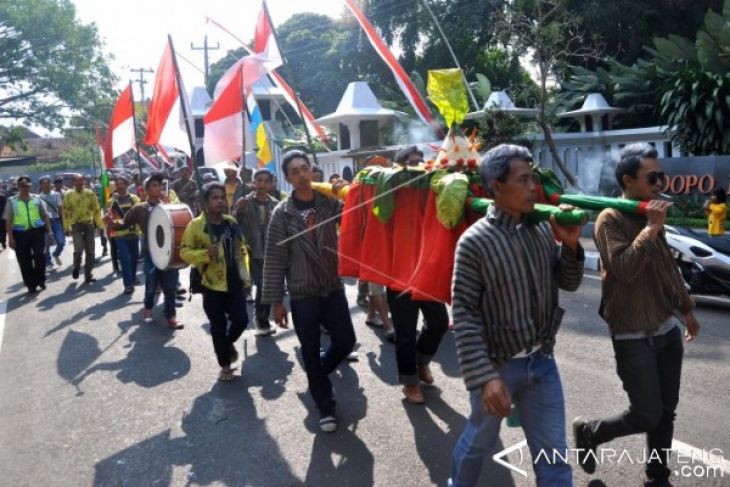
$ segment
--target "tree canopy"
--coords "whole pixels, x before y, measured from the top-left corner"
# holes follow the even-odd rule
[[[65,116],[87,113],[114,94],[112,88],[114,79],[108,67],[96,26],[83,24],[77,19],[74,5],[68,0],[0,0],[0,110],[0,120],[22,121],[27,124],[36,124],[50,129],[63,127]]]

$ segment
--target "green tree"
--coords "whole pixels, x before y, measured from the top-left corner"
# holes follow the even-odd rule
[[[626,107],[639,118],[657,120],[668,125],[670,136],[686,151],[698,155],[717,153],[730,153],[730,134],[727,130],[727,122],[730,118],[730,0],[726,0],[721,14],[711,10],[705,14],[703,27],[697,32],[695,41],[676,35],[655,38],[651,47],[644,47],[649,59],[639,59],[629,67],[613,59],[608,70],[599,69],[594,72],[581,68],[573,68],[573,76],[570,81],[564,84],[564,97],[569,103],[587,92],[598,90],[608,93],[615,104]]]
[[[68,0],[0,0],[0,109],[0,120],[7,119],[54,128],[62,127],[66,114],[87,110],[112,92],[113,77],[108,67],[95,24],[85,25],[77,19],[74,5]]]

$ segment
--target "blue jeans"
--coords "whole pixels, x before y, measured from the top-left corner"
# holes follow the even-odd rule
[[[172,318],[176,316],[175,303],[175,298],[178,276],[178,269],[163,271],[155,267],[151,259],[149,252],[145,252],[144,258],[145,290],[144,305],[145,309],[152,309],[155,303],[155,295],[159,283],[164,299],[164,314],[165,318]]]
[[[56,247],[52,255],[56,257],[60,256],[64,248],[66,240],[66,236],[60,218],[50,219],[51,228],[53,235],[53,240],[55,241]],[[46,265],[52,265],[50,248],[51,242],[51,238],[46,235],[46,248],[45,252],[46,258]]]
[[[520,419],[533,460],[540,459],[533,466],[537,486],[558,486],[563,487],[572,485],[572,468],[558,457],[569,458],[565,435],[565,414],[563,390],[557,366],[551,354],[539,351],[525,358],[512,359],[500,368],[499,373],[515,403],[519,405]],[[498,440],[502,418],[488,414],[483,407],[481,387],[470,391],[471,415],[453,453],[450,486],[474,486],[478,482],[485,456],[493,457]]]
[[[134,238],[120,237],[114,239],[118,258],[120,262],[123,282],[125,288],[133,286],[137,270],[139,254],[139,238]]]
[[[328,376],[352,350],[355,343],[355,335],[348,305],[344,290],[337,290],[324,297],[317,296],[291,300],[291,309],[294,328],[300,343],[303,362],[307,376],[309,389],[319,411],[322,416],[334,414],[336,402],[333,397],[332,385]],[[320,356],[320,323],[329,332],[331,343],[328,349]]]

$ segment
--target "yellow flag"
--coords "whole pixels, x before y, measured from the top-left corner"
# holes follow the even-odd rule
[[[459,69],[429,70],[428,77],[427,89],[430,100],[434,103],[445,120],[448,127],[451,127],[453,123],[461,123],[468,111],[468,102],[466,90]]]
[[[270,147],[264,124],[260,123],[257,128],[256,133],[256,140],[258,148],[257,156],[259,163],[259,167],[264,167],[271,163],[273,158]]]

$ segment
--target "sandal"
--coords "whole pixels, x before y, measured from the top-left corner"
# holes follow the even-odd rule
[[[231,381],[235,379],[234,372],[235,369],[230,368],[232,369],[224,370],[222,369],[219,374],[219,380],[222,381]]]

